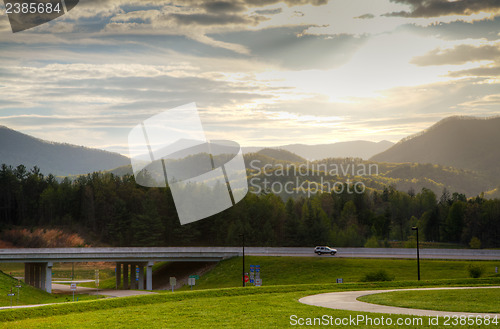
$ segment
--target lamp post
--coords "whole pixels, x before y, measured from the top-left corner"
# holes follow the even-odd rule
[[[242,286],[245,287],[245,236],[244,234],[240,234],[240,235],[242,238],[242,253],[243,257],[242,264]]]
[[[412,227],[413,228],[411,229],[416,231],[417,250],[417,259],[418,275],[418,279],[420,282],[420,273],[419,256],[419,244],[418,231],[418,227]]]

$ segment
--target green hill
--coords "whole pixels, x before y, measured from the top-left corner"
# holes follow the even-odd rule
[[[308,186],[309,182],[313,185],[321,183],[327,188],[337,182],[362,182],[367,188],[381,191],[387,186],[392,186],[398,190],[406,192],[411,189],[418,191],[425,187],[440,195],[445,187],[448,191],[464,194],[469,197],[476,196],[483,192],[489,191],[496,186],[487,175],[474,172],[440,165],[409,163],[398,164],[394,163],[380,163],[350,158],[332,158],[311,162],[293,163],[282,161],[267,161],[249,154],[246,158],[246,162],[251,165],[248,172],[250,177],[251,185],[267,181],[269,186],[275,182],[287,183],[292,182],[294,188]],[[285,193],[276,193],[285,198],[290,197]],[[359,174],[365,167],[368,172]],[[257,167],[266,168],[266,173]],[[308,172],[299,171],[300,167]],[[370,173],[368,168],[372,168]]]
[[[425,187],[440,195],[445,187],[450,192],[462,193],[469,197],[475,196],[485,192],[486,197],[493,197],[499,194],[486,193],[496,188],[497,184],[487,174],[440,165],[413,163],[382,163],[362,160],[358,158],[330,158],[312,162],[308,162],[303,158],[285,150],[266,149],[256,153],[248,153],[244,155],[245,163],[249,178],[259,174],[262,168],[266,168],[268,172],[266,178],[271,183],[277,181],[285,182],[285,180],[292,181],[296,184],[298,177],[300,182],[307,181],[313,182],[326,181],[361,181],[370,189],[381,190],[390,185],[401,191],[406,191],[413,189],[418,192]],[[370,175],[352,175],[352,166],[367,168],[374,165],[378,169]],[[278,172],[279,168],[296,167],[302,166],[309,168],[307,173],[298,173],[292,170],[285,176]],[[132,173],[131,166],[127,165],[109,171],[116,175],[121,176]],[[332,168],[339,168],[338,175],[333,175],[328,170]],[[342,169],[350,172],[343,176]],[[191,165],[199,162],[190,161]],[[327,173],[322,169],[327,168]],[[287,198],[288,196],[284,194],[282,196]]]
[[[20,305],[35,304],[64,302],[69,301],[69,295],[53,295],[46,293],[46,292],[28,285],[21,281],[19,281],[12,277],[0,271],[0,306],[11,306],[11,297],[7,296],[11,291],[17,295],[12,298],[12,306]],[[19,290],[20,292],[19,297],[17,292],[18,290],[15,286],[19,284],[22,286]]]
[[[389,149],[372,157],[370,160],[380,162],[402,163],[406,162],[423,164],[428,163],[482,172],[493,177],[500,175],[500,147],[500,117],[489,118],[459,117],[454,116],[443,120],[419,134],[405,138]]]

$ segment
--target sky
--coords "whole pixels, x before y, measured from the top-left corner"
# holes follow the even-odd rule
[[[66,14],[50,22],[22,32],[13,33],[2,4],[0,8],[0,125],[46,140],[94,147],[127,154],[128,132],[141,121],[171,108],[195,102],[208,139],[229,139],[246,146],[274,146],[297,143],[320,144],[357,140],[396,142],[409,135],[417,133],[444,118],[455,115],[486,117],[500,115],[500,0],[330,0],[240,0],[234,1],[80,0],[79,4]]]

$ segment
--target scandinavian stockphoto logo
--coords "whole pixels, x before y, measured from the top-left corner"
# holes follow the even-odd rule
[[[72,9],[78,4],[79,0],[4,0],[5,11],[8,16],[13,33],[22,31],[41,25],[57,18],[65,14]]]
[[[238,143],[226,140],[216,141],[207,140],[195,103],[190,103],[161,113],[149,118],[136,126],[129,133],[128,142],[132,168],[137,184],[148,187],[170,187],[179,218],[182,225],[196,221],[211,216],[231,207],[244,198],[248,191],[248,186],[245,165],[241,149]]]

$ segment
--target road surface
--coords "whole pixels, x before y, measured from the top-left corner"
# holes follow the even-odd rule
[[[464,287],[442,288],[427,288],[405,289],[380,290],[362,291],[354,291],[327,293],[304,297],[298,300],[299,302],[310,305],[342,310],[377,313],[422,316],[451,316],[455,315],[459,316],[463,315],[468,316],[483,316],[488,315],[491,317],[500,316],[500,314],[484,313],[453,312],[445,311],[437,311],[416,309],[396,307],[374,304],[358,301],[357,298],[364,296],[373,294],[398,291],[427,290],[463,289],[477,289],[500,288],[500,286],[493,286],[491,287]]]

